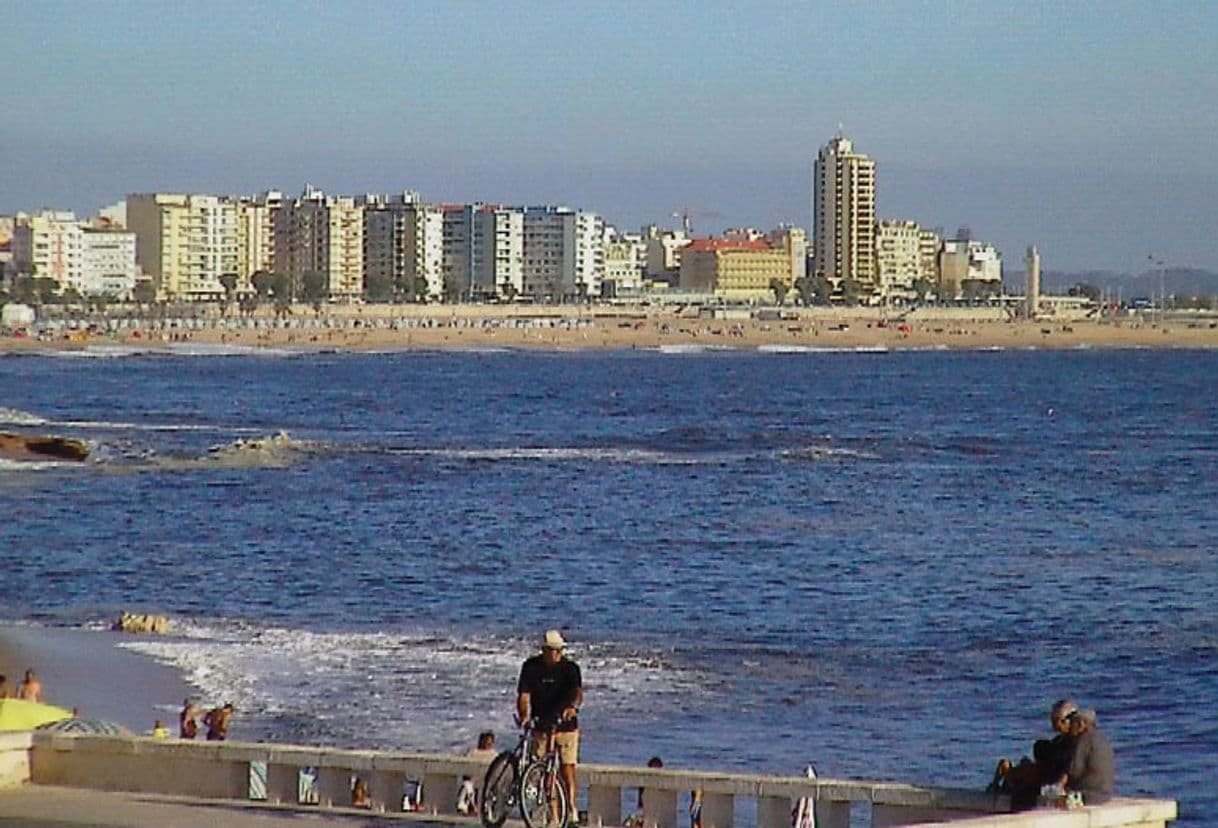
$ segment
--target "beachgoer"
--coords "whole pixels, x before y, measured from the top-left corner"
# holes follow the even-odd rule
[[[42,702],[42,685],[33,669],[27,669],[23,680],[18,687],[17,698],[28,701],[37,702]]]
[[[372,804],[370,800],[367,782],[361,777],[356,776],[354,780],[351,793],[351,806],[355,808],[370,809]]]
[[[1098,728],[1096,712],[1090,709],[1079,709],[1071,717],[1071,734],[1074,739],[1074,748],[1067,770],[1060,783],[1068,791],[1081,792],[1085,805],[1105,803],[1112,798],[1115,785],[1115,758],[1113,749],[1105,734]]]
[[[164,725],[161,720],[155,720],[153,729],[152,729],[151,734],[153,738],[164,739],[168,738],[169,734],[168,730]]]
[[[188,698],[184,700],[183,707],[179,715],[180,730],[179,734],[181,739],[195,739],[198,733],[197,712],[191,699]]]
[[[458,813],[466,815],[476,814],[478,812],[477,799],[477,793],[472,779],[468,776],[461,776],[460,783],[455,806]]]
[[[486,731],[479,734],[476,746],[469,751],[467,755],[473,758],[488,759],[493,759],[497,752],[495,748],[495,734],[491,731]]]
[[[663,767],[663,762],[660,756],[652,756],[647,763],[647,768],[654,768],[658,769]],[[641,811],[644,806],[644,788],[640,787],[638,791],[637,806]]]
[[[1051,725],[1056,735],[1050,740],[1037,740],[1033,746],[1033,755],[1040,772],[1038,783],[1044,785],[1056,783],[1067,770],[1074,748],[1075,738],[1071,731],[1072,718],[1078,710],[1077,704],[1069,698],[1057,701],[1050,710]]]
[[[221,707],[214,708],[204,715],[203,723],[209,728],[205,738],[209,741],[222,741],[226,738],[234,708],[231,702]]]
[[[540,748],[552,729],[555,736],[555,747],[559,753],[561,773],[567,792],[570,811],[577,816],[570,823],[578,824],[576,773],[579,743],[578,714],[584,699],[581,672],[577,662],[565,656],[566,643],[559,630],[548,630],[543,637],[541,652],[523,662],[518,682],[517,719],[522,722],[532,717],[540,727],[535,732],[533,750]]]
[[[1041,788],[1046,785],[1056,784],[1065,772],[1073,752],[1074,738],[1070,733],[1070,721],[1078,706],[1070,699],[1061,699],[1053,704],[1050,710],[1050,722],[1056,734],[1051,740],[1037,740],[1033,746],[1034,760],[1024,756],[1017,765],[1006,759],[1000,760],[989,788],[992,792],[1003,792],[1010,794],[1012,811],[1022,811],[1036,807]]]
[[[5,699],[10,697],[10,691],[8,685],[6,676],[0,673],[0,699]]]

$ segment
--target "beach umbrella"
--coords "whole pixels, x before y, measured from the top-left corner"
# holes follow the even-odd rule
[[[31,730],[41,725],[65,719],[70,719],[72,715],[71,711],[52,705],[11,698],[9,699],[0,699],[0,731],[12,731]]]
[[[130,730],[122,725],[107,720],[80,718],[68,718],[39,725],[36,729],[40,731],[68,734],[78,734],[116,736],[134,736]]]

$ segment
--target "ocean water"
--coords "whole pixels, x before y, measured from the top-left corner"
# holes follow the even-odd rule
[[[81,436],[94,447],[88,464],[0,464],[0,617],[58,625],[98,625],[124,608],[172,614],[180,634],[129,646],[180,668],[208,700],[237,702],[236,738],[417,750],[463,750],[487,727],[510,739],[515,673],[545,627],[563,628],[586,680],[584,760],[640,764],[659,753],[668,765],[797,774],[811,761],[822,775],[983,788],[999,756],[1019,757],[1046,733],[1049,703],[1067,694],[1096,709],[1118,752],[1118,791],[1179,798],[1183,825],[1218,824],[1218,611],[1218,353],[1149,351],[432,353],[366,354],[214,351],[156,355],[114,349],[73,356],[0,357],[0,428]]]

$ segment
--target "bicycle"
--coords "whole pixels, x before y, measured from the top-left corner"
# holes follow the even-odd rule
[[[518,806],[527,828],[552,828],[566,825],[569,809],[565,786],[559,776],[559,756],[554,746],[554,729],[550,726],[545,727],[545,752],[532,757],[529,750],[535,732],[544,729],[532,720],[522,723],[520,740],[514,749],[502,751],[492,761],[484,777],[479,813],[484,828],[501,828],[513,809]]]

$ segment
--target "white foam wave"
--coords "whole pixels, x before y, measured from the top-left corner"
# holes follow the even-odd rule
[[[821,460],[846,458],[851,459],[864,459],[871,460],[878,459],[878,455],[866,451],[845,447],[837,447],[818,445],[809,445],[796,449],[784,450],[778,453],[781,457],[792,459],[806,459]]]
[[[49,422],[42,416],[18,409],[2,407],[0,407],[0,423],[22,425],[43,425]]]
[[[504,448],[434,448],[392,449],[390,453],[473,461],[516,461],[521,460],[563,462],[599,462],[654,465],[688,465],[705,462],[705,458],[655,450],[627,448],[565,447],[508,447]]]
[[[738,349],[729,345],[682,343],[675,344],[662,344],[645,350],[667,354],[679,355],[684,354],[698,354],[708,352],[736,351]]]
[[[533,641],[481,635],[464,636],[443,631],[326,633],[221,620],[213,622],[177,622],[176,638],[125,642],[120,645],[182,670],[187,680],[199,689],[207,705],[232,700],[246,723],[234,729],[236,738],[285,738],[330,744],[426,751],[465,751],[482,729],[510,732],[515,683],[521,661],[535,650]],[[601,715],[625,714],[642,706],[659,711],[678,708],[705,679],[698,673],[669,665],[657,654],[642,653],[610,643],[589,643],[572,649],[583,670],[587,692]]]
[[[78,461],[30,460],[14,460],[0,457],[0,473],[15,472],[25,472],[50,469],[78,468],[83,465]]]
[[[95,359],[124,358],[148,355],[154,353],[157,349],[139,346],[113,345],[89,345],[78,349],[51,349],[46,352],[46,356],[68,359]]]

